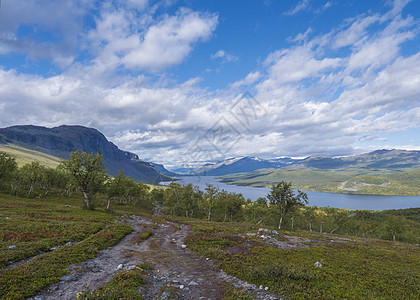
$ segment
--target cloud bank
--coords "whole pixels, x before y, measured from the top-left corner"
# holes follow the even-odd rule
[[[200,43],[210,43],[219,22],[218,14],[179,8],[172,13],[157,14],[163,3],[151,5],[148,1],[103,1],[99,4],[87,0],[69,1],[29,1],[17,0],[12,4],[3,4],[0,20],[0,55],[19,53],[34,61],[47,59],[58,71],[53,74],[31,74],[12,67],[0,69],[0,125],[31,124],[50,126],[65,124],[80,124],[97,128],[120,147],[138,153],[142,158],[171,165],[195,161],[209,161],[237,155],[284,156],[303,156],[311,154],[346,155],[362,149],[370,149],[370,144],[362,144],[378,140],[386,141],[381,135],[420,127],[420,52],[402,54],[403,44],[419,36],[419,21],[402,12],[408,1],[395,1],[388,11],[382,14],[373,12],[360,15],[327,32],[315,34],[310,27],[290,40],[290,47],[271,51],[254,70],[221,90],[209,90],[199,86],[200,78],[195,75],[180,83],[173,82],[168,74],[172,67],[182,64]],[[234,61],[240,59],[219,48],[210,56],[215,60]],[[302,1],[285,14],[292,16],[309,7],[311,1]],[[33,38],[34,29],[45,32],[46,39]],[[402,141],[401,148],[410,146]],[[92,18],[92,10],[97,12]]]

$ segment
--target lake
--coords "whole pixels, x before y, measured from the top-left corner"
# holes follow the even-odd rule
[[[412,208],[420,207],[420,196],[394,196],[372,195],[364,195],[346,194],[305,191],[308,196],[308,206],[328,207],[332,207],[350,209],[380,210]],[[183,176],[176,182],[184,185],[190,183],[197,186],[203,191],[207,183],[210,184],[219,186],[219,188],[231,192],[240,193],[247,199],[254,201],[258,198],[266,196],[271,189],[265,188],[230,185],[220,182],[215,178],[207,176]]]

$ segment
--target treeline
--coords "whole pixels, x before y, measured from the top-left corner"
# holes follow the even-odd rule
[[[96,202],[106,199],[108,209],[113,202],[117,202],[121,204],[133,203],[144,200],[148,195],[150,187],[145,184],[133,181],[131,177],[124,176],[123,172],[114,177],[108,176],[102,161],[103,157],[98,154],[88,154],[79,150],[70,154],[70,160],[63,160],[57,168],[49,168],[44,166],[37,162],[28,163],[20,167],[17,164],[15,158],[5,153],[0,152],[0,190],[21,197],[46,197],[49,195],[56,195],[60,197],[71,196],[74,194],[79,194],[83,195],[85,208],[94,209]]]
[[[248,222],[261,226],[271,226],[277,229],[314,231],[324,233],[330,233],[395,240],[412,243],[420,243],[420,208],[405,210],[382,211],[378,212],[361,210],[351,211],[345,209],[309,207],[305,205],[307,197],[305,193],[293,191],[291,183],[281,182],[273,187],[267,197],[262,197],[253,202],[240,194],[228,192],[208,184],[204,190],[190,184],[183,186],[173,181],[166,187],[158,187],[152,188],[148,185],[134,181],[122,172],[114,177],[107,176],[100,154],[87,154],[81,151],[71,153],[69,160],[64,161],[55,169],[45,167],[34,161],[18,168],[13,157],[0,152],[0,188],[4,191],[23,197],[45,197],[52,194],[61,197],[77,194],[83,199],[85,208],[94,209],[99,202],[109,210],[118,205],[139,205],[150,212],[188,218],[196,218],[219,222]]]

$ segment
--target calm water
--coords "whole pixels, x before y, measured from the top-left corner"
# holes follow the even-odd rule
[[[420,207],[420,196],[392,196],[370,195],[363,195],[341,194],[307,191],[308,199],[308,205],[322,207],[333,207],[349,209],[383,210],[390,209],[398,209]],[[197,177],[191,176],[183,176],[177,183],[183,184],[188,184],[190,183],[197,186],[203,191],[207,183],[219,186],[219,188],[232,192],[240,193],[247,199],[254,201],[259,197],[266,196],[270,190],[269,188],[263,188],[240,186],[230,185],[220,182],[214,178],[206,176]]]

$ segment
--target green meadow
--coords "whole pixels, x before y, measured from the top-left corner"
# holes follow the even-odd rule
[[[391,195],[420,195],[420,170],[393,173],[381,171],[358,170],[344,171],[322,171],[287,169],[263,169],[251,172],[227,175],[219,177],[224,183],[243,186],[268,187],[283,180],[293,182],[294,187],[302,190],[323,192],[346,193]]]

